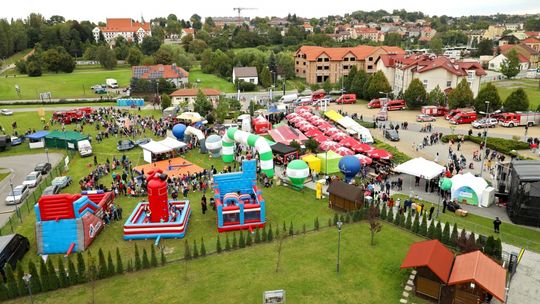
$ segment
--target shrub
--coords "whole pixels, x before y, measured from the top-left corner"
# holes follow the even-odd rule
[[[450,226],[448,222],[446,222],[444,228],[442,232],[441,241],[442,243],[446,245],[450,245]]]
[[[419,231],[420,235],[425,236],[427,236],[427,220],[426,215],[427,214],[423,213],[422,218],[422,222],[421,222]]]
[[[196,242],[196,240],[193,240],[193,258],[197,258],[199,257],[199,253],[198,248]]]
[[[161,266],[164,266],[166,263],[166,257],[163,249],[160,250],[160,256],[161,254],[160,258]]]
[[[150,254],[150,263],[151,267],[157,267],[158,265],[157,254],[156,256],[155,246],[153,245],[151,245]],[[111,262],[112,264],[112,260],[111,258]]]
[[[51,258],[48,258],[46,264],[49,277],[50,290],[55,290],[59,288],[60,287],[60,283],[55,269]]]
[[[47,291],[52,290],[50,284],[48,271],[45,262],[44,263],[43,259],[39,259],[40,261],[40,270],[39,274],[41,279],[42,289],[43,292]]]
[[[98,278],[101,279],[106,278],[107,276],[107,272],[108,270],[104,254],[101,248],[100,248],[98,252]]]
[[[218,236],[216,242],[216,249],[217,253],[221,253],[222,251],[221,243],[219,235]]]
[[[141,269],[142,268],[142,264],[138,248],[137,244],[135,244],[135,263],[134,267],[137,271]],[[184,256],[185,258],[186,256],[186,251]],[[188,247],[187,249],[189,249]],[[189,253],[189,250],[188,251]]]
[[[150,268],[150,263],[146,249],[147,248],[143,248],[142,261],[142,265],[143,269],[147,269]]]
[[[191,259],[191,252],[187,238],[184,242],[184,259],[188,260]],[[137,271],[137,267],[135,267],[136,269]]]
[[[231,250],[231,246],[230,244],[228,235],[226,235],[226,239],[225,250],[227,251]]]
[[[381,216],[379,217],[383,220],[386,220],[387,214],[388,210],[387,212],[386,204],[383,204],[383,205],[381,212]]]
[[[293,224],[291,220],[289,228],[289,234],[291,237],[294,233]]]
[[[118,274],[122,274],[124,272],[122,258],[118,246],[116,249],[116,273]]]
[[[442,229],[441,224],[439,221],[436,226],[436,228],[434,234],[434,239],[436,239],[440,241],[442,240]]]
[[[248,230],[246,233],[246,246],[251,246],[253,241],[252,239],[251,232]]]
[[[245,248],[245,246],[246,246],[244,237],[243,233],[240,233],[239,240],[239,247],[241,248]]]
[[[458,224],[454,223],[450,237],[449,243],[452,247],[456,248],[458,241],[458,230],[457,225]]]
[[[431,221],[429,225],[429,227],[427,233],[427,237],[430,239],[434,239],[435,237],[435,232],[436,228],[434,222],[435,221]]]
[[[205,239],[201,238],[201,242],[200,255],[202,256],[206,256],[206,250],[204,240]],[[241,235],[242,239],[243,241],[243,238]]]
[[[415,214],[412,226],[412,232],[417,233],[419,233],[420,226],[419,217],[420,216],[416,215]]]
[[[319,230],[319,219],[317,216],[314,222],[314,228],[315,230]]]
[[[86,265],[84,259],[84,258],[81,252],[77,252],[77,265],[78,281],[79,283],[83,283],[86,282],[86,277],[87,279],[86,272]],[[44,276],[40,274],[43,281]]]
[[[261,240],[262,242],[266,242],[267,240],[267,231],[266,226],[264,226],[262,231]]]
[[[59,283],[60,287],[64,288],[69,286],[69,281],[66,272],[64,263],[62,257],[58,257],[58,271]],[[25,287],[24,282],[20,282],[23,284],[19,286],[24,292],[26,288]],[[22,293],[19,294],[22,295],[26,293],[26,292]],[[19,266],[21,264],[18,264],[18,268]],[[21,270],[22,272],[22,267]]]
[[[41,292],[42,288],[41,279],[38,272],[37,268],[34,262],[33,261],[29,261],[28,265],[29,273],[32,275],[31,286],[33,292],[37,293]],[[71,265],[73,265],[74,280],[73,284],[75,284],[78,282],[77,273],[75,272],[75,268],[72,262]]]
[[[410,209],[409,210],[408,215],[405,222],[405,228],[409,230],[411,230],[412,224],[412,215]]]
[[[261,241],[261,239],[260,228],[256,228],[255,237],[255,243],[260,243]]]

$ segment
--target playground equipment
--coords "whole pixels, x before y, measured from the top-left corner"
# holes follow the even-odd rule
[[[340,170],[345,176],[345,182],[349,182],[360,172],[361,166],[360,161],[357,157],[350,155],[346,156],[345,156],[339,160],[339,164],[338,165]]]
[[[223,148],[222,151],[222,160],[227,163],[234,161],[234,143],[237,142],[250,147],[254,147],[259,154],[261,171],[265,173],[271,179],[274,175],[273,154],[268,141],[263,137],[242,131],[235,128],[229,128],[223,136],[222,141]]]
[[[208,137],[205,144],[207,149],[209,152],[211,157],[214,158],[219,158],[222,147],[222,140],[220,136],[218,135],[213,134]]]
[[[173,136],[175,136],[177,140],[182,141],[184,140],[185,130],[186,132],[186,126],[183,124],[177,124],[173,126],[172,130]]]
[[[72,252],[84,251],[92,242],[103,228],[104,224],[102,219],[105,211],[110,209],[114,200],[114,194],[111,192],[95,191],[89,191],[82,194],[66,194],[48,195],[42,196],[34,206],[36,217],[36,223],[35,228],[38,254],[69,254]]]
[[[201,153],[207,153],[205,142],[205,138],[203,132],[200,130],[191,126],[188,126],[185,131],[184,135],[186,138],[186,142],[190,142],[191,136],[193,136],[197,137],[199,144]]]
[[[140,202],[126,221],[124,225],[124,240],[155,238],[157,244],[161,238],[183,238],[186,232],[191,211],[190,205],[188,200],[176,201],[168,201],[166,176],[160,169],[148,172],[147,182],[148,198],[148,202]]]
[[[305,179],[309,176],[309,167],[305,161],[301,160],[294,160],[288,164],[286,171],[286,175],[290,180],[293,187],[301,189],[304,187],[304,183]]]
[[[214,185],[213,189],[217,213],[217,218],[218,232],[247,229],[259,228],[263,228],[266,222],[265,213],[265,202],[262,196],[262,192],[258,188],[256,184],[256,160],[245,160],[242,164],[242,171],[240,172],[221,174],[214,175]]]

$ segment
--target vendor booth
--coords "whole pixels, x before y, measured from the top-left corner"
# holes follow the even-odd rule
[[[179,151],[186,146],[186,144],[171,138],[167,138],[158,142],[152,140],[146,144],[140,146],[143,150],[143,158],[145,161],[150,163],[174,157],[181,152]]]
[[[427,160],[421,157],[413,159],[399,165],[394,168],[394,172],[397,172],[415,176],[428,180],[434,179],[445,172],[446,168],[432,161]]]
[[[55,148],[76,150],[78,148],[77,143],[80,141],[89,139],[89,136],[83,134],[78,132],[72,131],[52,131],[45,136],[45,147],[50,148]]]
[[[252,120],[253,130],[255,134],[266,134],[271,129],[271,125],[269,121],[264,117],[261,115]]]
[[[277,164],[281,164],[285,165],[292,161],[293,160],[298,159],[298,150],[295,148],[281,143],[277,143],[273,145],[272,144],[271,149],[274,155],[274,159]]]
[[[328,188],[329,198],[329,205],[333,208],[337,208],[348,212],[353,211],[359,209],[363,206],[363,192],[362,188],[354,186],[339,180],[335,180],[331,182]]]
[[[29,145],[30,149],[44,148],[45,146],[45,138],[49,133],[49,131],[39,131],[32,134],[30,134],[25,137],[29,139]]]
[[[317,173],[319,173],[321,170],[321,159],[312,154],[309,154],[301,156],[301,159],[307,163],[310,169],[311,170]]]
[[[118,99],[117,100],[117,106],[125,106],[136,107],[140,107],[144,106],[144,99],[142,98],[120,98]]]
[[[279,127],[274,126],[274,129],[268,131],[269,135],[271,136],[274,141],[288,145],[293,140],[301,144],[307,140],[307,138],[302,132],[297,129],[290,127],[286,125],[278,126]]]
[[[342,157],[342,156],[330,150],[330,151],[323,153],[317,154],[317,156],[321,161],[321,168],[322,168],[321,172],[323,172],[327,174],[330,174],[340,172],[339,165],[339,161]]]
[[[468,204],[471,205],[480,206],[483,199],[488,200],[483,204],[487,206],[489,205],[489,191],[487,182],[481,177],[477,177],[469,172],[468,173],[455,175],[451,179],[452,183],[451,192],[451,198],[452,200],[456,199],[460,203]],[[486,194],[486,198],[484,198],[484,193]],[[485,192],[487,188],[487,192]]]

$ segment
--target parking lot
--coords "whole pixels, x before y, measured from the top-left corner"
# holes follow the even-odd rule
[[[8,221],[9,217],[16,209],[16,205],[6,205],[5,200],[11,190],[10,179],[14,187],[21,184],[22,184],[27,174],[33,171],[34,168],[38,163],[47,162],[47,155],[44,153],[32,154],[16,156],[0,157],[0,163],[3,168],[11,169],[13,173],[7,178],[0,182],[0,228]],[[56,153],[49,153],[48,157],[53,169],[63,158],[62,154]],[[31,192],[35,189],[31,188]]]

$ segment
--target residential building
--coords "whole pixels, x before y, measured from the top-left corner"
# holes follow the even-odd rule
[[[503,54],[498,54],[500,55],[496,56],[488,62],[488,69],[491,70],[496,71],[500,71],[500,68],[503,61],[507,60],[507,57]],[[520,71],[525,71],[529,69],[529,63],[528,59],[524,56],[520,54],[518,54],[519,63],[520,63],[519,67]]]
[[[212,17],[212,19],[217,27],[222,28],[226,25],[229,26],[240,26],[244,24],[249,24],[251,18],[247,17]]]
[[[522,43],[522,44],[509,45],[505,45],[499,46],[499,49],[501,53],[506,55],[509,52],[513,49],[519,54],[523,55],[529,62],[529,68],[534,69],[538,68],[538,63],[540,55],[540,52],[534,49],[527,45]]]
[[[158,64],[160,65],[142,66],[132,66],[132,78],[137,79],[154,80],[165,79],[173,84],[177,87],[188,83],[189,73],[182,68],[175,65],[166,65]]]
[[[430,27],[423,27],[420,33],[420,41],[429,41],[434,37],[437,32],[436,30]]]
[[[486,31],[484,30],[471,30],[466,32],[468,38],[467,47],[470,48],[477,45],[484,37]]]
[[[243,81],[251,83],[258,84],[258,75],[256,67],[234,67],[233,69],[232,76],[232,80],[235,84],[236,80]]]
[[[308,84],[322,83],[328,80],[332,83],[336,83],[343,76],[347,76],[351,67],[356,66],[358,70],[363,70],[369,73],[374,73],[376,69],[375,63],[381,54],[397,54],[404,55],[405,51],[398,47],[359,45],[355,47],[328,48],[317,46],[303,46],[298,49],[295,55],[295,75],[301,78],[305,78]]]
[[[499,38],[498,43],[499,47],[500,45],[511,44],[517,44],[528,37],[524,32],[514,32],[503,36]]]
[[[195,29],[191,28],[183,28],[181,32],[180,40],[181,39],[185,37],[185,36],[192,35],[194,38],[195,36]]]
[[[309,33],[313,33],[314,29],[312,25],[310,23],[306,22],[303,25],[304,31],[309,34]]]
[[[358,38],[375,42],[383,42],[384,40],[384,33],[374,28],[357,28],[353,30],[356,32],[357,39]]]
[[[538,31],[526,31],[525,33],[528,37],[539,38],[540,40],[540,32]]]
[[[274,27],[285,27],[289,25],[289,21],[287,19],[283,18],[272,18],[268,23],[269,26]]]
[[[418,78],[423,84],[427,92],[429,92],[439,85],[440,90],[448,91],[456,87],[458,83],[465,79],[469,84],[474,95],[478,94],[480,88],[481,80],[486,74],[479,62],[466,62],[448,58],[443,56],[414,55],[382,54],[376,61],[376,69],[383,71],[396,95],[406,90],[413,79]]]
[[[185,89],[179,89],[170,94],[171,100],[171,105],[178,105],[181,103],[187,102],[188,107],[193,110],[193,104],[195,101],[199,92],[198,88],[187,88]],[[200,89],[200,90],[212,103],[214,107],[217,106],[217,103],[222,92],[216,89],[204,88]]]
[[[498,37],[501,37],[506,29],[504,26],[498,25],[490,25],[484,34],[484,39],[488,39],[493,40]]]
[[[115,39],[121,36],[125,38],[128,41],[138,41],[138,43],[142,43],[143,38],[147,36],[151,36],[151,24],[143,21],[139,22],[135,21],[130,18],[107,18],[106,26],[100,27],[95,27],[92,31],[95,41],[98,42],[100,38],[100,34],[102,34],[106,42],[110,45],[114,45]]]
[[[535,50],[540,52],[540,40],[538,39],[533,37],[529,37],[521,41],[521,43],[526,45]]]

